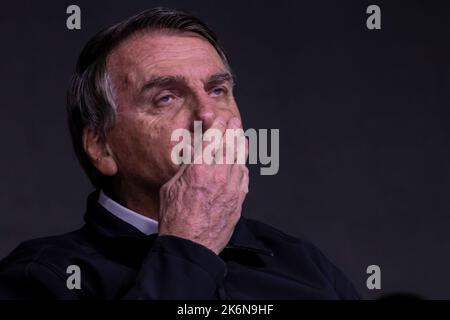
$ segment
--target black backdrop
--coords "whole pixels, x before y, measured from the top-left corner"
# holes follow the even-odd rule
[[[245,205],[245,215],[271,224],[290,234],[311,240],[350,277],[364,298],[377,298],[390,293],[413,293],[425,298],[450,298],[450,175],[449,130],[450,12],[444,2],[430,1],[212,1],[202,0],[180,1],[18,1],[0,1],[0,86],[1,204],[0,233],[0,256],[4,256],[22,240],[69,231],[81,225],[86,196],[93,189],[79,167],[71,148],[65,117],[65,92],[79,51],[88,38],[101,28],[146,8],[162,5],[188,10],[206,21],[218,34],[231,58],[231,65],[237,76],[236,96],[247,128],[280,128],[280,172],[274,176],[260,176],[258,166],[252,166],[250,192]],[[79,5],[82,12],[82,29],[70,32],[66,27],[66,8],[71,4]],[[382,30],[369,31],[366,27],[366,7],[374,3],[381,7]],[[372,264],[380,265],[382,274],[382,289],[371,291],[366,288],[366,267]]]

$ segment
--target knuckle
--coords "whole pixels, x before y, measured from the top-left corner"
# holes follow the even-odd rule
[[[167,195],[170,188],[171,187],[167,184],[163,185],[160,189],[160,195],[161,197],[165,197]]]
[[[174,201],[177,197],[177,191],[176,189],[172,187],[167,187],[169,188],[166,188],[162,191],[165,199],[170,202]]]

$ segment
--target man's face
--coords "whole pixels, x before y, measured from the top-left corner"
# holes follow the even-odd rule
[[[172,177],[179,167],[171,161],[171,150],[178,141],[171,141],[171,134],[176,129],[181,128],[193,131],[194,120],[203,122],[203,130],[207,130],[217,116],[227,121],[233,117],[240,117],[238,109],[233,96],[231,76],[213,46],[203,39],[190,33],[177,34],[148,32],[134,35],[112,51],[107,62],[107,67],[114,90],[118,114],[116,124],[106,139],[118,167],[118,178],[124,183],[143,186],[159,187]]]

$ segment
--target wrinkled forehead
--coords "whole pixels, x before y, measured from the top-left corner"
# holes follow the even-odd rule
[[[206,40],[194,33],[187,32],[179,33],[163,31],[155,31],[151,32],[143,32],[132,35],[112,51],[108,57],[107,62],[107,71],[114,84],[119,87],[124,84],[128,85],[138,86],[152,77],[159,76],[181,76],[187,79],[198,80],[219,72],[227,71],[227,69],[215,48]]]

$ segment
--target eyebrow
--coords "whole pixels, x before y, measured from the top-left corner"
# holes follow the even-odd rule
[[[162,87],[171,85],[179,83],[185,83],[187,82],[185,77],[179,76],[160,76],[152,78],[144,83],[140,91],[143,92],[147,90],[151,89],[155,87]]]
[[[221,73],[217,73],[209,77],[205,82],[205,84],[209,83],[226,82],[230,82],[233,86],[234,81],[232,76],[230,72],[223,72]]]
[[[178,76],[159,76],[152,78],[144,83],[140,91],[142,92],[146,91],[155,87],[163,87],[182,83],[185,84],[189,81],[183,76],[176,75]],[[234,83],[233,78],[230,72],[222,72],[211,75],[202,83],[207,84],[225,82],[230,82],[232,86]]]

